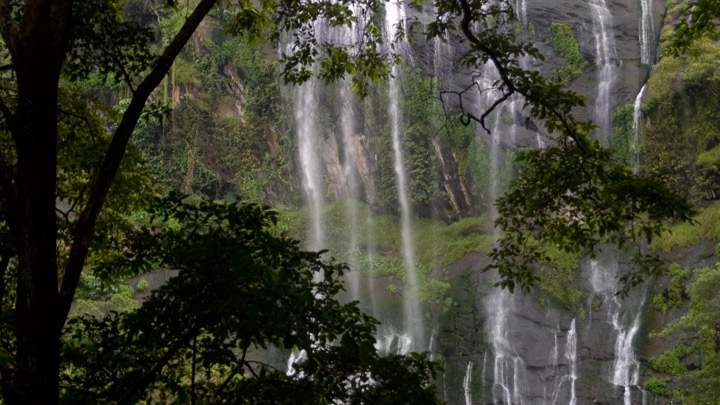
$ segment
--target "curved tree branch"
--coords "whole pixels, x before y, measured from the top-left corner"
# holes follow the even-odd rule
[[[89,249],[97,221],[108,192],[117,173],[131,136],[144,108],[146,102],[154,89],[159,85],[177,57],[196,29],[218,0],[201,0],[177,34],[159,57],[153,69],[138,86],[106,152],[101,165],[91,184],[88,201],[78,220],[73,242],[60,289],[60,299],[58,311],[58,329],[62,328],[69,311]]]

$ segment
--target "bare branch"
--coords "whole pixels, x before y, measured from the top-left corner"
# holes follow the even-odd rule
[[[58,108],[58,112],[71,116],[84,120],[90,133],[90,135],[93,141],[95,140],[95,136],[91,125],[89,121],[86,116],[78,114]]]
[[[508,99],[515,92],[509,91],[511,92],[504,93],[502,97],[498,98],[492,105],[485,110],[479,119],[479,122],[485,131],[489,134],[492,132],[485,126],[485,120],[495,109],[499,105]]]

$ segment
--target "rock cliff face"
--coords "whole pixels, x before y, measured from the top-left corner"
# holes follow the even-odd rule
[[[577,110],[577,114],[583,118],[597,119],[595,110],[601,96],[599,83],[603,69],[598,53],[596,37],[597,24],[593,16],[593,1],[555,0],[551,1],[528,1],[517,4],[524,5],[521,38],[532,43],[545,55],[545,61],[527,60],[523,64],[547,77],[561,67],[563,60],[553,48],[553,38],[550,28],[552,23],[561,23],[570,26],[575,35],[580,53],[586,64],[581,75],[570,82],[570,89],[587,98],[587,108]],[[631,103],[648,77],[649,66],[641,62],[640,30],[643,17],[641,0],[636,2],[608,1],[606,5],[610,17],[606,28],[611,39],[609,60],[614,77],[606,90],[609,94],[609,105],[605,107],[608,122],[616,107]],[[486,190],[477,189],[477,179],[465,175],[457,154],[435,134],[431,136],[433,162],[437,165],[434,180],[447,197],[416,204],[416,211],[423,215],[438,214],[445,219],[459,218],[478,213],[478,208],[489,203]],[[421,70],[424,77],[433,77],[441,86],[441,90],[460,91],[471,83],[470,74],[456,68],[464,53],[462,38],[449,38],[448,43],[425,41],[423,32],[417,32],[406,56],[406,63]],[[360,177],[363,190],[362,199],[380,209],[392,211],[392,205],[384,203],[376,191],[373,169],[379,162],[378,148],[373,139],[386,128],[387,118],[383,109],[367,108],[367,102],[355,106],[355,117],[358,121],[352,143],[353,172]],[[330,123],[322,128],[324,140],[319,147],[328,186],[327,191],[337,197],[348,197],[348,167],[343,167],[342,150],[338,123],[342,118],[336,103],[324,106],[331,117]],[[511,109],[508,105],[499,109],[502,120],[492,129],[500,134],[499,141],[503,148],[513,150],[522,147],[534,147],[551,142],[552,136],[545,133],[541,123],[526,123],[519,99]],[[664,12],[664,3],[649,1],[650,16],[646,17],[651,25],[651,47],[655,50]],[[407,7],[407,20],[426,24],[434,15],[430,9],[415,9]],[[448,112],[460,112],[457,98],[447,95],[443,101]],[[476,131],[489,149],[493,137],[484,131]],[[476,95],[466,94],[465,106],[479,103]],[[336,102],[337,97],[324,98],[329,103]]]
[[[642,359],[648,354],[639,345],[640,337],[648,328],[650,285],[636,288],[626,300],[617,297],[617,276],[624,270],[613,258],[581,264],[581,274],[570,283],[582,298],[578,305],[569,308],[560,302],[532,295],[502,295],[492,285],[493,277],[479,271],[488,263],[485,255],[468,256],[448,268],[455,306],[441,316],[434,334],[438,343],[435,349],[445,363],[446,371],[440,382],[443,399],[454,404],[556,404],[619,404],[662,403],[649,393],[641,390]],[[576,112],[583,118],[595,119],[601,98],[603,66],[598,55],[597,23],[592,1],[527,1],[525,36],[546,56],[546,62],[526,61],[526,65],[538,70],[547,78],[564,63],[552,47],[551,23],[569,24],[575,34],[579,50],[587,65],[582,74],[571,82],[570,88],[588,99],[587,107]],[[641,2],[607,1],[610,18],[607,29],[612,40],[609,62],[613,76],[609,86],[609,105],[605,107],[605,114],[612,114],[617,107],[631,103],[649,75],[650,66],[641,59],[640,32],[644,18],[653,25],[647,29],[653,33],[651,55],[655,55],[664,9],[662,2],[650,2],[650,14],[643,16]],[[445,89],[458,92],[469,84],[468,75],[463,71],[447,70],[462,57],[462,46],[447,47],[420,42],[413,49],[413,63],[423,71],[442,77]],[[553,138],[537,126],[525,126],[522,110],[514,109],[510,119],[495,127],[501,134],[502,148],[537,147]],[[493,136],[478,130],[489,149]],[[429,13],[409,14],[422,22]],[[458,112],[459,108],[451,97],[445,101]],[[453,58],[453,63],[438,64],[438,59]],[[452,203],[456,212],[463,209]]]
[[[432,270],[450,284],[445,308],[426,304],[426,331],[431,346],[414,349],[429,350],[446,365],[437,382],[442,396],[450,404],[629,404],[662,403],[641,389],[644,358],[658,353],[639,344],[649,327],[649,285],[634,289],[628,299],[618,298],[616,280],[625,269],[612,254],[599,260],[580,262],[580,270],[533,295],[500,293],[494,286],[494,275],[480,271],[487,265],[488,257],[476,252],[448,266]],[[438,90],[459,91],[470,85],[470,73],[456,68],[464,53],[461,38],[426,42],[421,32],[407,49],[405,65],[397,72],[401,135],[413,215],[448,222],[486,212],[501,188],[502,161],[510,167],[511,153],[522,147],[540,147],[552,143],[552,134],[545,133],[541,123],[526,122],[521,100],[511,100],[498,109],[491,122],[492,134],[443,120],[443,108],[430,97]],[[399,212],[397,175],[390,138],[393,117],[387,106],[392,95],[387,83],[377,86],[371,99],[359,100],[347,94],[344,84],[325,85],[313,82],[313,93],[302,93],[313,100],[311,109],[299,106],[297,90],[285,88],[285,131],[292,140],[293,170],[286,180],[305,192],[307,205],[348,198],[367,202],[375,212]],[[587,98],[586,107],[575,111],[580,117],[602,121],[597,137],[610,143],[611,115],[617,107],[632,103],[649,76],[666,5],[658,0],[519,0],[513,3],[520,16],[518,30],[522,38],[533,43],[545,57],[545,61],[525,60],[523,64],[549,78],[567,62],[554,42],[553,23],[569,27],[580,56],[581,73],[570,81],[569,88]],[[402,312],[396,288],[381,277],[366,277],[361,283],[362,296],[372,296],[370,290],[386,292],[361,301],[367,310],[391,326],[381,331],[383,351],[396,353],[402,346]],[[217,113],[221,117],[243,116],[246,99],[244,80],[230,64],[222,70],[236,84]],[[433,17],[432,10],[407,8],[407,18],[425,24]],[[300,143],[299,132],[304,123],[313,125],[312,142],[306,149]],[[315,166],[311,191],[301,160],[310,156]],[[271,155],[276,155],[282,137],[273,131],[267,146]],[[456,97],[444,96],[444,111],[461,112]],[[469,94],[464,106],[483,104],[479,94]],[[359,251],[366,247],[358,244],[346,250]],[[274,203],[272,194],[265,193],[266,203]]]

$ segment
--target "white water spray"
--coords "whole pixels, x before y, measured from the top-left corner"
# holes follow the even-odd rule
[[[596,293],[604,295],[606,302],[602,304],[607,308],[607,321],[612,327],[616,335],[614,354],[613,370],[610,379],[611,383],[624,389],[624,405],[632,405],[631,388],[639,384],[640,372],[640,364],[634,354],[633,341],[640,328],[644,299],[640,303],[630,326],[627,330],[623,321],[623,307],[617,295],[617,262],[609,266],[602,266],[594,259],[590,264],[592,286]]]
[[[639,32],[639,39],[641,51],[641,63],[651,65],[655,63],[655,26],[653,14],[653,0],[640,0],[641,8],[641,14]]]
[[[630,149],[633,155],[633,171],[637,173],[639,166],[641,138],[642,100],[646,86],[644,84],[634,101],[633,108],[633,121],[632,125],[633,135],[633,141]]]
[[[463,387],[464,391],[465,405],[472,405],[472,393],[471,389],[472,379],[472,365],[473,365],[472,361],[468,361],[468,363],[465,376],[463,380]]]
[[[392,69],[392,76],[389,81],[389,111],[391,131],[392,146],[394,157],[394,168],[397,179],[398,198],[401,217],[401,233],[404,263],[406,270],[406,289],[403,299],[405,315],[405,328],[412,337],[414,343],[421,344],[423,327],[419,301],[414,246],[411,225],[412,212],[410,206],[406,172],[404,164],[404,155],[400,130],[401,124],[401,113],[399,109],[399,87],[397,81],[399,70],[396,64]],[[385,15],[386,19],[386,30],[388,41],[392,41],[396,36],[398,26],[405,26],[405,12],[403,3],[391,2],[386,5]]]
[[[572,321],[570,330],[567,336],[565,356],[570,365],[570,372],[571,386],[570,391],[571,395],[569,405],[577,405],[576,385],[576,381],[579,377],[578,373],[577,356],[577,338],[576,321],[574,318]]]
[[[323,201],[323,190],[322,173],[320,165],[321,158],[318,152],[316,120],[317,110],[316,89],[317,82],[312,78],[298,88],[295,100],[295,115],[300,164],[302,174],[303,194],[309,209],[309,218],[308,241],[307,250],[320,250],[323,246],[322,211]]]
[[[610,128],[610,97],[616,76],[616,63],[614,59],[617,59],[612,24],[612,16],[610,13],[605,0],[589,0],[589,4],[592,12],[593,32],[596,44],[596,51],[597,63],[599,68],[598,79],[598,93],[595,102],[595,120],[599,128],[601,139],[608,139]]]

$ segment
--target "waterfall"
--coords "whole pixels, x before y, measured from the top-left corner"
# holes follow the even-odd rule
[[[547,146],[545,142],[542,138],[539,132],[537,132],[536,135],[536,143],[537,149],[543,149]]]
[[[523,28],[527,27],[528,23],[527,16],[527,7],[526,0],[515,0],[514,9],[517,19],[519,23]]]
[[[472,405],[472,394],[471,390],[472,376],[472,361],[468,361],[468,363],[465,376],[463,380],[463,384],[465,403],[467,405]]]
[[[440,36],[436,36],[434,40],[433,65],[435,78],[441,81],[443,88],[449,88],[451,85],[453,77],[452,73],[454,58],[454,49],[450,42],[449,34],[446,34],[445,38],[440,38]],[[435,14],[437,14],[437,8],[434,7]]]
[[[644,84],[633,102],[633,121],[632,126],[633,134],[633,138],[630,150],[631,150],[633,159],[633,171],[637,173],[639,168],[641,137],[641,123],[642,113],[641,109],[642,105],[642,100],[646,86]]]
[[[360,299],[360,288],[358,255],[359,245],[358,225],[359,221],[356,201],[361,199],[360,186],[355,170],[356,165],[352,150],[353,146],[352,139],[355,128],[355,117],[353,111],[353,103],[349,89],[350,84],[344,80],[340,85],[339,95],[341,102],[340,129],[342,140],[342,155],[343,159],[342,166],[343,172],[347,186],[349,199],[345,203],[345,211],[349,231],[348,262],[351,271],[346,273],[346,279],[352,298],[356,300]]]
[[[323,248],[322,210],[323,202],[323,177],[320,165],[321,157],[318,152],[316,123],[317,109],[316,91],[317,83],[316,79],[312,78],[297,89],[295,100],[295,116],[300,165],[302,174],[303,194],[309,209],[309,223],[307,249],[312,250],[319,250]]]
[[[487,362],[487,350],[484,351],[484,352],[482,368],[481,377],[481,382],[480,380],[481,385],[480,390],[482,396],[484,397],[485,393],[486,376]]]
[[[507,326],[505,322],[508,316],[508,307],[513,307],[514,301],[510,293],[506,290],[501,290],[491,296],[487,303],[491,329],[490,334],[490,339],[495,351],[495,357],[493,371],[494,380],[493,395],[494,403],[500,403],[508,405],[518,405],[524,402],[520,390],[525,385],[520,381],[523,368],[523,361],[516,353],[508,336]]]
[[[383,355],[389,355],[393,354],[400,355],[406,355],[412,351],[413,339],[407,334],[399,334],[391,329],[383,333],[380,333],[375,344],[375,349]]]
[[[611,109],[610,94],[612,92],[616,74],[616,68],[613,56],[617,58],[615,49],[614,36],[612,30],[612,17],[606,4],[605,0],[589,0],[592,13],[593,29],[593,33],[596,44],[596,49],[597,63],[599,68],[598,79],[598,92],[595,104],[595,121],[598,126],[601,139],[605,139],[609,136],[610,128],[610,113]]]
[[[640,0],[641,8],[641,14],[639,32],[639,39],[641,51],[641,63],[651,65],[655,63],[655,26],[653,14],[653,4],[652,0]]]
[[[595,292],[604,296],[605,302],[607,322],[611,325],[616,335],[616,339],[614,347],[614,359],[612,373],[609,382],[624,389],[624,405],[632,405],[631,388],[638,385],[640,374],[640,364],[635,355],[633,347],[633,341],[640,328],[644,298],[636,308],[637,310],[629,329],[625,328],[623,318],[629,314],[623,312],[623,306],[617,295],[617,263],[613,262],[610,266],[602,266],[594,259],[590,262],[591,278],[591,284]]]
[[[340,115],[340,131],[342,143],[342,168],[347,190],[347,200],[345,206],[345,212],[349,231],[348,264],[351,270],[344,275],[353,300],[360,300],[360,285],[358,256],[359,252],[359,217],[357,201],[362,200],[361,183],[356,170],[357,163],[353,153],[353,139],[356,129],[356,119],[354,111],[355,101],[351,93],[351,82],[346,78],[339,83]],[[357,42],[356,24],[353,23],[350,27],[339,27],[331,30],[333,42],[350,45]],[[357,16],[356,9],[351,5],[352,13]]]
[[[576,381],[579,377],[578,370],[577,347],[577,338],[576,319],[574,318],[571,323],[570,328],[567,333],[565,343],[563,356],[568,368],[568,374],[562,375],[558,380],[556,377],[556,383],[552,395],[552,405],[558,404],[562,394],[567,392],[568,402],[569,405],[577,405]],[[554,333],[554,345],[552,354],[553,364],[556,368],[560,366],[559,361],[558,331]],[[567,383],[568,387],[566,392],[563,390]],[[566,398],[564,395],[562,398]]]
[[[567,336],[565,356],[570,365],[570,372],[571,386],[570,391],[571,395],[569,405],[577,405],[576,386],[576,381],[579,377],[578,373],[577,356],[577,340],[576,321],[574,318],[571,323],[571,327]]]
[[[490,157],[490,187],[489,194],[492,205],[490,211],[491,218],[495,219],[497,216],[497,212],[494,204],[498,198],[500,193],[499,186],[499,178],[501,165],[500,156],[500,144],[502,113],[505,108],[503,107],[499,107],[495,116],[495,122],[491,132]]]
[[[631,386],[638,386],[640,374],[640,365],[635,356],[633,345],[633,341],[635,336],[639,330],[644,300],[640,305],[637,313],[629,330],[625,331],[623,325],[619,320],[619,316],[613,316],[613,326],[618,335],[615,347],[615,359],[613,367],[613,374],[612,383],[618,386],[624,386],[624,405],[631,405]]]
[[[397,188],[401,221],[401,233],[403,256],[406,273],[406,290],[402,300],[405,313],[405,328],[413,340],[414,344],[421,345],[423,327],[419,301],[415,257],[411,220],[412,216],[409,196],[400,128],[401,124],[401,113],[399,109],[399,89],[397,78],[399,71],[397,65],[393,65],[392,74],[389,81],[389,104],[388,108],[390,120],[392,146],[394,158],[394,168],[397,179]],[[404,4],[400,2],[391,2],[386,5],[385,15],[386,19],[386,33],[388,41],[393,41],[397,33],[397,27],[405,25],[405,15]]]
[[[297,374],[297,378],[303,378],[304,374],[301,372],[298,374],[296,369],[294,367],[295,364],[299,364],[307,360],[307,352],[303,349],[298,351],[297,350],[293,350],[287,362],[286,373],[287,376],[294,376]]]

